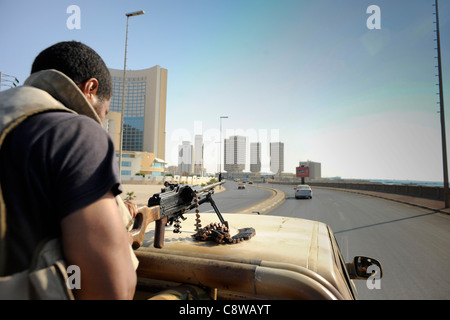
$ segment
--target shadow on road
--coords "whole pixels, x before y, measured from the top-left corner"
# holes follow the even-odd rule
[[[435,211],[433,212],[427,213],[409,217],[391,220],[390,221],[382,222],[377,223],[364,226],[357,227],[343,230],[334,232],[334,234],[339,234],[351,231],[368,228],[385,224],[393,223],[406,220],[422,217],[432,215],[439,213],[441,213],[439,211]]]

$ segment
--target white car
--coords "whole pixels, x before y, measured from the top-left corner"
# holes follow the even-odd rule
[[[293,189],[295,189],[295,197],[296,199],[301,198],[307,198],[312,199],[313,193],[311,187],[308,185],[299,185]]]

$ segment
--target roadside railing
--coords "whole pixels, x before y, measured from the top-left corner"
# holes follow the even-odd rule
[[[433,186],[426,186],[403,184],[391,184],[355,182],[335,181],[317,182],[319,181],[308,181],[306,184],[311,186],[324,187],[371,191],[378,192],[396,194],[436,200],[444,200],[444,192],[443,187]],[[294,186],[299,184],[299,182],[291,181],[282,181],[270,180],[269,183],[273,184],[292,185]]]

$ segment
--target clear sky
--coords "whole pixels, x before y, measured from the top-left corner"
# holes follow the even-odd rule
[[[433,0],[141,0],[114,1],[54,0],[0,0],[0,44],[0,71],[18,78],[22,84],[28,75],[33,60],[40,51],[59,41],[72,40],[82,41],[97,51],[111,68],[123,69],[126,20],[125,13],[145,9],[145,15],[130,18],[127,69],[143,69],[159,65],[168,70],[166,161],[176,166],[178,145],[184,140],[194,141],[194,134],[203,134],[205,139],[205,163],[209,173],[218,169],[220,116],[229,116],[222,120],[223,137],[237,134],[248,136],[248,142],[261,141],[263,149],[263,167],[269,169],[268,142],[280,141],[285,143],[285,172],[294,172],[300,161],[310,160],[322,163],[322,176],[329,177],[372,179],[398,179],[442,181],[442,159],[436,61]],[[450,104],[450,0],[439,0],[445,101],[448,110]],[[74,12],[66,10],[71,4],[80,8],[80,29],[71,29],[66,25]],[[373,12],[366,12],[370,4],[380,7],[380,29],[368,29],[367,20],[372,23]]]

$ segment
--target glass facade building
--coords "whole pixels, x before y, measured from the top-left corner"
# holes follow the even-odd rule
[[[135,82],[127,82],[126,86],[124,104],[123,143],[123,151],[144,151],[143,147],[144,129],[145,104],[146,92],[146,81],[137,81]],[[122,99],[122,90],[123,84],[121,80],[117,81],[117,77],[113,77],[113,95],[110,106],[110,111],[121,113]]]
[[[114,140],[117,155],[119,154],[120,146],[120,132],[122,120],[122,95],[124,93],[122,152],[139,153],[150,153],[154,154],[154,158],[157,163],[164,163],[165,155],[166,98],[167,92],[167,70],[159,66],[155,66],[151,68],[140,70],[127,70],[126,74],[125,89],[123,91],[123,70],[117,69],[109,69],[112,78],[113,90],[113,95],[111,99],[110,108],[104,126]],[[140,172],[137,168],[129,169],[126,162],[122,167],[122,175],[134,175],[136,170]],[[158,172],[161,168],[153,168]]]
[[[127,70],[126,75],[124,98],[123,132],[122,151],[143,152],[147,152],[154,153],[158,159],[165,159],[165,136],[166,114],[167,74],[167,69],[156,66],[151,68],[142,70]],[[109,131],[120,132],[120,124],[122,105],[123,70],[109,68],[113,83],[113,95],[111,100],[110,109],[111,116],[108,114],[107,118],[112,119],[114,113],[120,116],[113,119],[117,124],[114,124],[115,128]],[[117,137],[121,136],[116,133]]]

